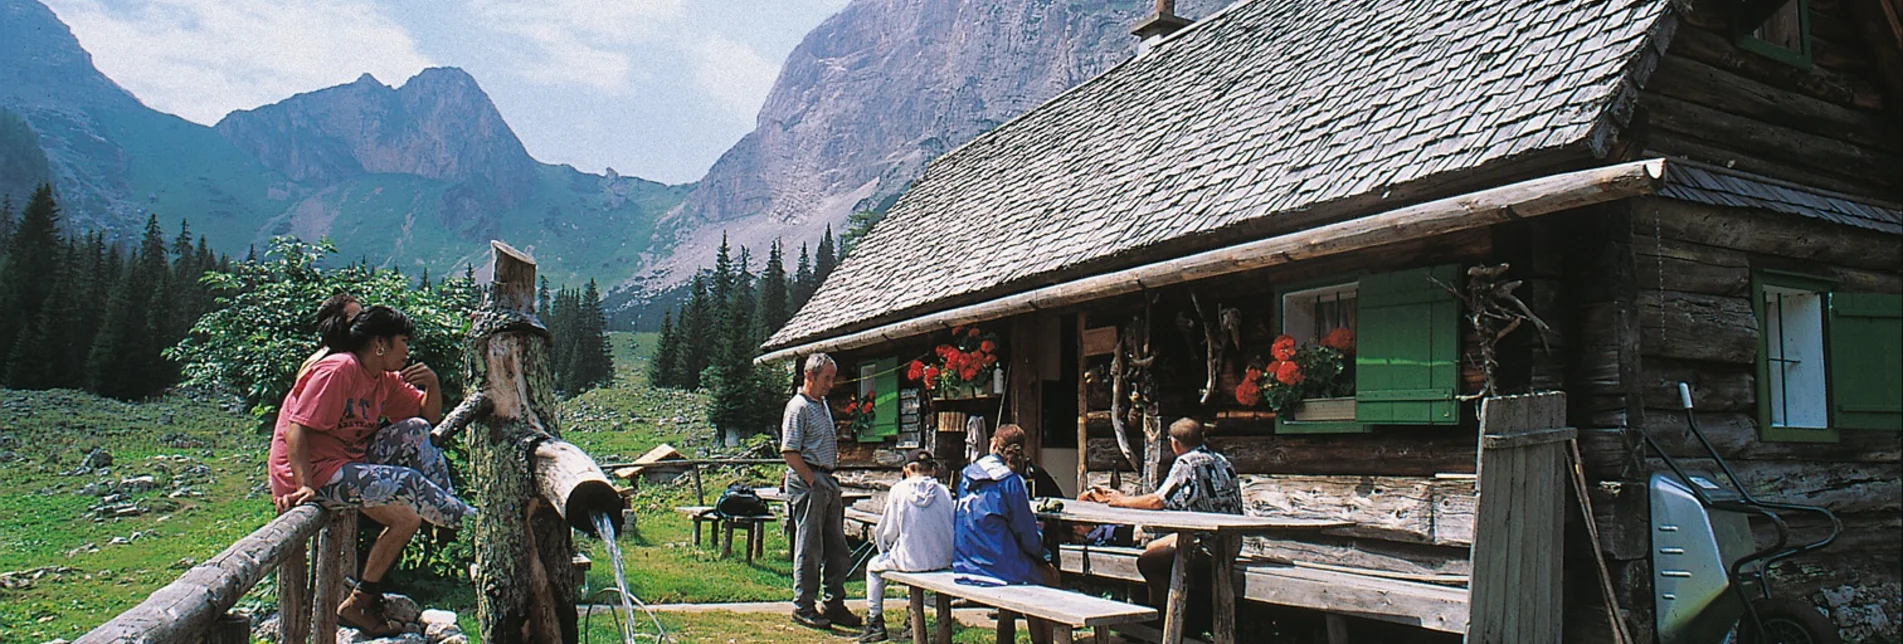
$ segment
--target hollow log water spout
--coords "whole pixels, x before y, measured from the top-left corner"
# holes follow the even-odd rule
[[[612,541],[620,531],[619,521],[607,522],[614,534],[603,534],[593,517],[598,514],[618,519],[627,508],[626,500],[616,491],[596,462],[577,446],[558,439],[548,439],[538,444],[534,452],[534,475],[540,495],[573,528],[606,541]]]

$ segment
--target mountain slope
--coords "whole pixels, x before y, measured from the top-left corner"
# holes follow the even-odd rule
[[[213,129],[150,109],[95,68],[89,55],[52,11],[34,0],[0,0],[0,119],[14,113],[27,128],[7,127],[6,159],[44,168],[58,189],[69,228],[105,230],[117,240],[135,239],[150,211],[170,229],[184,218],[219,251],[242,256],[247,246],[280,234],[333,238],[348,259],[442,275],[487,262],[489,239],[501,239],[538,255],[542,273],[555,282],[618,281],[630,275],[651,244],[655,221],[691,189],[627,177],[594,175],[533,160],[475,79],[456,68],[428,69],[394,89],[368,77],[229,115]],[[0,182],[8,193],[33,183],[33,178]]]
[[[1066,2],[891,0],[856,0],[810,33],[788,58],[758,118],[758,128],[724,154],[662,228],[679,241],[672,254],[658,258],[623,288],[654,293],[679,283],[710,256],[725,231],[734,244],[762,248],[774,237],[811,242],[828,223],[838,232],[851,211],[882,208],[904,190],[930,160],[1135,54],[1137,42],[1127,31],[1144,17],[1150,3],[1081,0]],[[1214,0],[1183,2],[1183,16],[1204,16],[1222,4]]]
[[[0,107],[15,113],[37,132],[69,226],[107,230],[122,239],[132,237],[150,210],[171,226],[186,217],[220,249],[242,248],[265,218],[283,208],[284,179],[232,147],[209,129],[150,109],[98,71],[67,27],[45,6],[31,0],[0,0]]]

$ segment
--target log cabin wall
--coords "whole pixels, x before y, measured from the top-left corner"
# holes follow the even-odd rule
[[[1631,129],[1640,145],[1631,148],[1669,156],[1682,156],[1837,191],[1894,201],[1903,200],[1903,134],[1898,131],[1903,118],[1897,86],[1903,82],[1903,70],[1896,67],[1895,35],[1889,32],[1879,0],[1790,0],[1807,9],[1803,19],[1809,35],[1809,61],[1785,61],[1741,47],[1736,2],[1698,0],[1680,15],[1677,29],[1641,95]]]
[[[1716,470],[1691,436],[1674,388],[1681,381],[1692,383],[1700,426],[1753,491],[1774,500],[1824,505],[1840,515],[1845,530],[1836,543],[1773,568],[1777,595],[1813,602],[1827,609],[1850,642],[1866,637],[1897,639],[1903,601],[1899,596],[1903,486],[1903,438],[1895,431],[1842,429],[1835,442],[1781,442],[1764,440],[1758,415],[1757,365],[1761,329],[1751,304],[1753,273],[1769,270],[1812,275],[1836,282],[1833,290],[1885,293],[1903,293],[1903,246],[1897,236],[1779,213],[1645,197],[1628,202],[1629,235],[1613,245],[1628,245],[1631,257],[1631,295],[1637,302],[1639,358],[1629,397],[1637,399],[1638,413],[1621,414],[1617,386],[1600,386],[1605,410],[1589,410],[1591,418],[1632,420],[1695,469]],[[1656,458],[1636,472],[1630,465],[1643,455],[1636,447],[1622,455],[1602,441],[1594,463],[1598,474],[1625,474],[1626,482],[1600,485],[1601,531],[1607,534],[1606,548],[1636,602],[1649,590],[1643,477],[1664,467]],[[1798,534],[1820,534],[1821,522],[1804,517],[1792,520]],[[1629,329],[1630,320],[1610,326]]]
[[[1206,311],[1232,306],[1242,311],[1242,344],[1248,353],[1266,353],[1275,335],[1272,319],[1276,289],[1334,278],[1445,264],[1471,265],[1498,261],[1495,244],[1512,238],[1480,229],[1155,291],[1149,313],[1157,360],[1158,402],[1164,424],[1187,415],[1207,424],[1211,446],[1229,457],[1242,477],[1244,500],[1251,513],[1349,518],[1358,526],[1298,540],[1249,538],[1244,547],[1245,556],[1330,563],[1416,574],[1468,574],[1473,525],[1476,442],[1471,409],[1459,425],[1375,427],[1370,433],[1312,434],[1278,433],[1266,414],[1244,410],[1232,398],[1244,360],[1231,360],[1216,384],[1218,392],[1209,406],[1199,401],[1206,380],[1205,355],[1176,326],[1177,314],[1191,310],[1191,291]],[[1102,386],[1083,401],[1088,483],[1137,491],[1138,476],[1118,450],[1108,415],[1108,386]],[[1096,302],[1078,314],[1085,330],[1114,327],[1144,316],[1145,300],[1140,296]],[[1462,370],[1461,392],[1478,390],[1478,371]],[[1107,366],[1108,356],[1084,356],[1085,368]],[[1140,457],[1142,430],[1132,424],[1128,433]],[[1474,338],[1464,333],[1462,344],[1470,347]]]

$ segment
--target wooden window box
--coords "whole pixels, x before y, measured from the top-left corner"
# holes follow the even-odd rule
[[[1292,415],[1292,420],[1299,422],[1351,422],[1355,420],[1356,399],[1352,397],[1306,399],[1300,406],[1296,407]]]

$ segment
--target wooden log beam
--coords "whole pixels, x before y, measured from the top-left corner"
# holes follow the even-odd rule
[[[1254,474],[1360,475],[1429,477],[1439,473],[1473,473],[1476,457],[1475,444],[1470,432],[1463,436],[1458,432],[1439,433],[1433,430],[1420,430],[1432,436],[1400,436],[1392,434],[1367,434],[1320,436],[1214,436],[1207,439],[1210,446],[1227,457],[1238,472]],[[1089,470],[1128,469],[1112,438],[1091,438],[1086,441],[1086,460]]]
[[[767,346],[771,351],[755,359],[755,363],[775,361],[817,351],[843,351],[931,333],[955,326],[1002,318],[1023,312],[1066,307],[1093,300],[1238,273],[1498,224],[1656,192],[1663,184],[1665,160],[1653,159],[1558,174],[1391,210],[1382,213],[1071,281],[797,346]]]
[[[279,643],[284,644],[306,644],[310,634],[311,582],[309,571],[309,550],[306,541],[299,541],[291,548],[287,549],[278,569],[278,583]]]
[[[594,515],[608,515],[611,519],[620,517],[628,505],[593,460],[579,448],[564,441],[552,439],[543,441],[536,446],[534,454],[534,477],[541,496],[574,529],[599,538],[612,538],[616,535],[600,535],[594,523]]]
[[[157,643],[191,641],[209,628],[214,620],[236,604],[237,600],[295,548],[310,538],[324,522],[325,512],[313,503],[291,509],[150,595],[140,604],[78,638],[77,642],[89,644],[115,642]]]
[[[1445,479],[1414,477],[1241,475],[1240,480],[1245,508],[1252,515],[1306,517],[1352,521],[1355,526],[1324,531],[1325,535],[1448,546],[1464,546],[1472,543],[1474,524],[1474,481],[1470,479]]]

